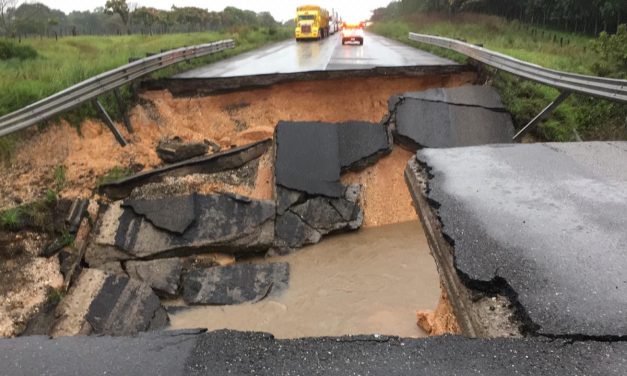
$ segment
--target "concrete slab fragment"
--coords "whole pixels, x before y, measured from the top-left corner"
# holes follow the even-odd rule
[[[418,153],[418,161],[427,166],[430,173],[428,199],[437,204],[437,213],[443,225],[443,232],[452,242],[455,252],[455,266],[472,287],[481,290],[499,288],[505,282],[528,320],[527,329],[543,334],[564,336],[623,337],[627,335],[627,285],[624,280],[627,267],[627,173],[627,142],[593,142],[570,144],[500,145],[438,150],[429,148]]]
[[[195,268],[186,273],[182,281],[183,293],[183,298],[187,304],[229,305],[260,301],[271,294],[276,295],[286,289],[289,281],[289,263],[271,263],[269,264],[236,264],[222,267],[200,268]]]

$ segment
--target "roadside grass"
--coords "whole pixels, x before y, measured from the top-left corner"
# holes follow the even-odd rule
[[[17,230],[20,226],[22,222],[22,216],[21,211],[19,207],[7,209],[0,213],[0,228],[7,230]]]
[[[119,180],[132,175],[134,173],[131,169],[124,167],[116,166],[104,175],[97,179],[97,186],[105,185]]]
[[[164,77],[260,47],[265,44],[289,38],[290,34],[286,28],[248,28],[244,27],[232,32],[207,32],[157,35],[91,36],[62,37],[57,41],[47,38],[36,38],[22,39],[21,46],[32,48],[38,55],[29,59],[11,58],[0,61],[0,90],[3,94],[0,98],[0,117],[101,73],[128,63],[129,57],[142,58],[148,53],[158,53],[162,51],[181,47],[202,44],[225,39],[235,39],[236,48],[213,55],[184,62],[153,73],[152,77]],[[61,116],[77,127],[86,118],[98,116],[96,111],[89,104],[85,104]],[[0,137],[0,162],[9,162],[19,141],[19,136]],[[111,116],[115,118],[119,116],[114,98],[109,94],[101,97],[101,101]],[[133,99],[130,88],[124,87],[121,91],[122,97],[128,101]],[[60,119],[53,119],[43,126],[54,123]]]
[[[416,13],[397,20],[388,20],[375,23],[370,29],[375,33],[395,39],[460,63],[465,63],[469,60],[463,55],[445,49],[410,41],[408,35],[409,31],[459,39],[474,44],[482,44],[485,48],[549,68],[583,74],[596,75],[598,65],[604,63],[595,48],[595,38],[541,28],[493,16],[466,13],[449,18],[447,14],[429,13]],[[535,133],[541,139],[551,141],[575,141],[577,132],[584,140],[627,140],[627,105],[572,94]],[[493,85],[500,93],[507,108],[512,114],[516,127],[521,128],[560,94],[555,89],[488,68]],[[610,75],[619,78],[627,78],[627,71],[613,71]]]

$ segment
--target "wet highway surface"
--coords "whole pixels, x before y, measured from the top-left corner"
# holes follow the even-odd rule
[[[446,149],[424,149],[418,153],[418,160],[428,166],[430,175],[428,199],[439,204],[437,211],[445,232],[454,247],[456,268],[468,279],[470,284],[479,289],[503,279],[508,284],[537,333],[548,335],[606,337],[627,335],[627,280],[625,274],[627,267],[627,171],[627,142],[590,142],[582,143],[515,145],[499,145]]]
[[[366,33],[364,45],[352,44],[342,45],[339,33],[324,40],[298,43],[292,39],[246,53],[203,67],[179,74],[176,78],[230,77],[278,73],[289,73],[311,71],[361,69],[367,69],[378,67],[452,65],[456,64],[451,61],[383,37]]]
[[[267,334],[221,331],[205,333],[191,330],[183,331],[143,333],[135,337],[67,337],[52,340],[43,336],[0,340],[0,375],[7,375],[241,375],[504,375],[626,375],[627,342],[572,341],[561,339],[548,340],[533,338],[519,340],[507,338],[487,339],[470,339],[452,336],[435,337],[423,339],[407,339],[377,335],[371,336],[278,340]]]

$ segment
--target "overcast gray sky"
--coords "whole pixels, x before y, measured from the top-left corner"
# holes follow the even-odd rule
[[[369,18],[371,10],[386,5],[392,0],[336,0],[332,1],[326,0],[287,0],[277,1],[213,0],[132,0],[128,2],[135,2],[142,6],[148,6],[163,9],[170,9],[173,4],[179,7],[191,6],[218,11],[223,9],[227,6],[233,6],[258,12],[263,11],[270,11],[276,20],[284,21],[294,17],[296,6],[304,4],[315,4],[320,5],[328,9],[335,8],[346,21],[357,21]],[[54,9],[60,9],[66,13],[76,10],[91,10],[105,4],[106,0],[41,0],[37,1],[29,0],[31,2],[40,2]]]

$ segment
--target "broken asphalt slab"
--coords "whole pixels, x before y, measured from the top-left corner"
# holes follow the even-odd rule
[[[389,102],[390,118],[393,124],[393,133],[396,140],[403,145],[414,150],[424,147],[439,148],[480,145],[502,143],[511,143],[514,132],[513,124],[510,115],[504,107],[497,92],[493,88],[485,86],[463,86],[458,88],[449,88],[433,89],[421,92],[414,92],[392,97]]]
[[[95,269],[85,269],[81,274],[75,285],[57,308],[56,315],[59,319],[54,323],[51,335],[62,336],[82,334],[98,334],[118,336],[134,335],[140,332],[165,328],[168,322],[168,316],[159,299],[148,285],[140,281],[121,275],[111,275]]]
[[[200,304],[211,305],[231,305],[249,302],[257,302],[271,295],[276,296],[287,288],[289,281],[289,263],[270,263],[268,264],[238,264],[221,267],[195,268],[185,273],[182,283],[183,292],[182,296],[186,303],[196,305]]]
[[[500,145],[446,149],[425,149],[417,153],[418,162],[426,167],[429,175],[427,197],[440,219],[443,232],[454,248],[456,268],[469,287],[479,290],[503,290],[519,307],[527,330],[549,336],[604,338],[624,338],[627,334],[627,281],[625,275],[627,266],[627,142],[592,142],[569,144]]]
[[[345,187],[340,181],[341,173],[348,170],[357,171],[376,163],[381,157],[392,151],[392,139],[385,125],[353,121],[344,123],[298,122],[280,122],[276,129],[275,189],[277,206],[276,235],[274,251],[280,254],[288,253],[294,249],[319,242],[322,236],[335,232],[357,230],[363,222],[363,211],[359,204],[360,186]]]
[[[306,245],[318,243],[323,236],[335,232],[357,230],[363,225],[364,213],[358,201],[362,186],[352,185],[345,188],[341,198],[329,198],[321,196],[315,196],[311,197],[282,187],[277,187],[277,216],[275,228],[275,247],[279,254],[289,253],[291,249],[301,248]]]
[[[111,199],[116,200],[124,199],[130,195],[134,188],[150,183],[161,182],[167,177],[177,177],[195,174],[209,174],[234,169],[240,167],[249,162],[262,156],[268,149],[271,144],[271,140],[266,140],[256,143],[213,154],[205,157],[201,157],[176,163],[152,170],[143,172],[111,183],[100,185],[99,188],[100,193],[105,195]]]
[[[183,234],[163,230],[155,226],[143,216],[137,214],[130,208],[124,208],[120,202],[112,203],[100,219],[96,234],[86,253],[86,262],[93,267],[109,262],[132,259],[161,258],[213,252],[240,253],[253,253],[265,251],[274,243],[274,232],[275,205],[273,201],[259,201],[229,194],[195,195],[194,203],[196,218]],[[150,213],[158,212],[164,199],[155,199],[150,202],[151,209],[146,209]],[[175,208],[171,206],[161,215],[169,215]],[[181,202],[187,208],[187,200],[182,198]],[[187,223],[187,216],[177,217]]]
[[[193,193],[192,195],[167,197],[157,200],[137,199],[139,200],[127,200],[123,202],[122,206],[131,208],[137,215],[142,216],[156,227],[168,231],[179,234],[183,234],[196,219],[196,213],[195,208],[196,202],[196,197]]]
[[[277,148],[275,166],[276,185],[313,195],[321,195],[338,198],[343,194],[344,188],[340,182],[340,175],[342,171],[360,169],[374,163],[382,156],[390,152],[392,144],[386,127],[378,124],[361,122],[331,123],[310,122],[281,122],[276,126],[276,142]]]
[[[250,374],[271,375],[474,375],[608,375],[624,375],[627,371],[627,342],[572,342],[564,340],[520,339],[501,338],[495,339],[471,339],[449,336],[414,339],[378,336],[365,336],[279,340],[267,334],[239,332],[224,330],[206,333],[189,330],[151,333],[144,333],[134,337],[70,337],[51,340],[46,337],[28,337],[0,340],[0,374],[13,375],[31,374],[66,375],[102,374],[115,375],[246,375]]]

